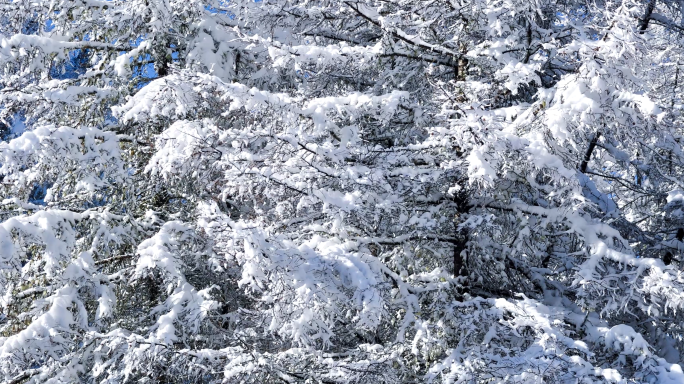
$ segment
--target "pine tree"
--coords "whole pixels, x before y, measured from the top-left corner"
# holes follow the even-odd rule
[[[672,2],[619,2],[462,0],[170,1],[163,0],[26,2],[0,2],[0,120],[7,131],[0,146],[0,306],[0,375],[6,383],[437,383],[684,383],[681,361],[684,296],[684,163],[680,67],[684,45],[681,3]],[[22,130],[9,129],[20,120]]]

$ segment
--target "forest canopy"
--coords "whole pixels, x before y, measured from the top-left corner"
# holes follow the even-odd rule
[[[681,362],[684,343],[684,123],[680,66],[684,65],[684,3],[672,0],[347,0],[0,0],[0,379],[4,383],[390,383],[499,384],[684,383]]]

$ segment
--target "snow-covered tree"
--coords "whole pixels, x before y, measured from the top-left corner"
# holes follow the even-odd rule
[[[684,374],[679,364],[684,341],[684,120],[680,83],[684,81],[684,5],[676,1],[424,0],[204,0],[52,1],[0,0],[0,175],[0,378],[6,383],[583,383],[683,383]]]

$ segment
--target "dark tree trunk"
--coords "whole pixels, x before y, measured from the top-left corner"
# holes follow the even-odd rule
[[[454,268],[453,273],[454,277],[463,276],[467,276],[467,269],[466,267],[463,253],[467,248],[467,244],[469,240],[469,232],[468,228],[459,228],[460,224],[464,216],[470,211],[471,207],[468,203],[468,195],[469,195],[465,180],[459,180],[459,186],[461,187],[454,197],[454,201],[457,206],[457,211],[458,217],[455,223],[456,228],[455,235],[456,241],[454,242],[453,257]]]
[[[592,154],[597,144],[600,137],[600,132],[597,132],[594,136],[590,142],[582,162],[581,163],[580,168],[580,172],[585,173],[587,169],[588,163],[591,159]]]
[[[468,231],[465,229],[460,229],[457,233],[457,241],[454,245],[453,254],[454,269],[453,271],[454,277],[462,276],[466,276],[467,274],[464,262],[463,253],[467,246],[468,238]]]
[[[656,0],[648,0],[647,6],[643,17],[641,21],[640,20],[639,30],[641,34],[643,34],[647,28],[651,18],[651,16],[654,10],[656,2]]]

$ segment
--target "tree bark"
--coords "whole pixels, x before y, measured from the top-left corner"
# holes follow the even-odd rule
[[[591,159],[592,154],[597,144],[600,137],[600,132],[597,132],[594,136],[590,142],[582,162],[581,163],[580,168],[580,172],[585,173],[587,169],[588,163]]]
[[[454,268],[453,273],[454,277],[463,276],[467,276],[467,271],[464,258],[462,253],[466,250],[469,239],[469,230],[466,228],[459,228],[460,223],[462,222],[461,217],[470,211],[471,207],[468,203],[468,191],[465,180],[459,180],[459,186],[461,187],[454,197],[454,201],[456,205],[459,220],[455,223],[456,229],[453,253]]]
[[[466,276],[467,274],[462,253],[466,249],[468,238],[468,233],[466,229],[462,229],[458,231],[457,236],[458,241],[454,244],[453,255],[454,268],[453,273],[454,277],[462,276]]]
[[[654,10],[656,2],[656,0],[648,0],[647,6],[643,17],[641,21],[640,20],[639,33],[643,34],[647,28],[651,18],[651,16]]]

